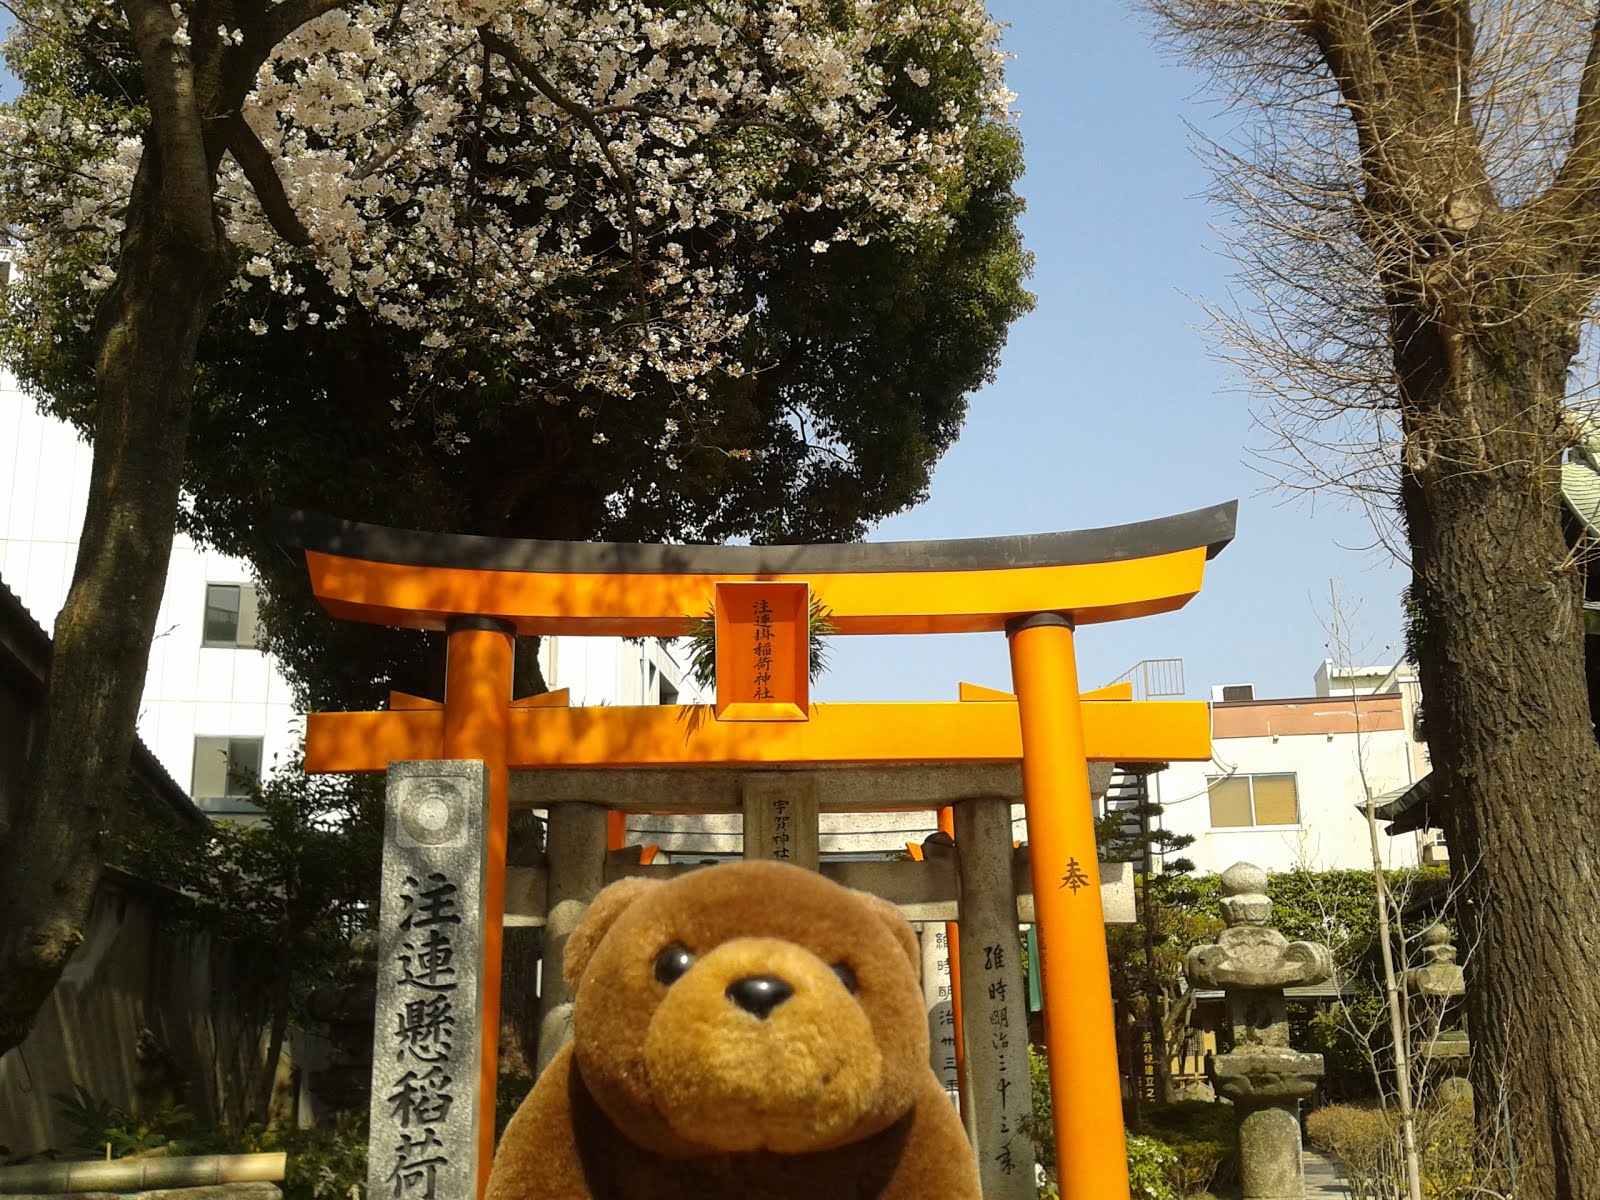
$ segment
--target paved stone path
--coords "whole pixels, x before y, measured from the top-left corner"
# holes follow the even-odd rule
[[[1332,1161],[1312,1151],[1305,1151],[1303,1157],[1305,1176],[1305,1194],[1308,1200],[1347,1200],[1350,1194],[1341,1171]]]

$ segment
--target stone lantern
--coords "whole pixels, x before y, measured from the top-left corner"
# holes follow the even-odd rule
[[[1424,930],[1421,936],[1424,964],[1405,973],[1405,985],[1413,1000],[1413,1010],[1421,1010],[1425,1028],[1432,1035],[1415,1050],[1415,1057],[1423,1067],[1424,1078],[1437,1098],[1452,1103],[1470,1103],[1472,1099],[1471,1085],[1465,1078],[1470,1050],[1468,1035],[1460,1016],[1461,999],[1465,993],[1464,972],[1456,962],[1457,952],[1444,925],[1436,923]]]
[[[1285,988],[1320,983],[1330,978],[1334,969],[1330,949],[1321,943],[1292,942],[1268,926],[1271,912],[1266,873],[1250,863],[1238,863],[1222,874],[1222,914],[1227,926],[1215,944],[1191,949],[1185,969],[1191,987],[1219,988],[1224,992],[1234,1035],[1234,1051],[1214,1058],[1213,1086],[1236,1106],[1243,1200],[1304,1200],[1304,1180],[1298,1107],[1301,1099],[1312,1094],[1323,1071],[1323,1057],[1290,1048]]]

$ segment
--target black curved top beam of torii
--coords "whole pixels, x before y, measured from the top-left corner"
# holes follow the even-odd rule
[[[273,532],[285,548],[381,563],[460,569],[575,574],[683,574],[741,576],[907,572],[979,571],[1090,564],[1153,557],[1204,546],[1207,560],[1219,554],[1235,536],[1237,500],[1166,517],[1090,529],[1033,534],[945,540],[745,546],[554,541],[404,530],[283,508],[273,510]]]
[[[329,613],[352,620],[411,628],[443,629],[467,615],[503,618],[522,635],[571,634],[673,637],[682,634],[684,621],[711,612],[715,586],[732,582],[807,582],[829,607],[831,622],[840,634],[976,632],[1000,630],[1016,616],[1053,611],[1078,624],[1130,618],[1180,608],[1199,590],[1204,563],[1226,546],[1234,534],[1237,501],[1177,515],[1105,528],[1028,535],[937,541],[767,546],[672,545],[525,540],[401,530],[287,510],[275,512],[274,529],[281,544],[304,552],[315,592]]]

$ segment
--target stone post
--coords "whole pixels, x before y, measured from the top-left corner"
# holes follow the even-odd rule
[[[539,1032],[536,1068],[541,1075],[570,1034],[572,998],[562,974],[565,944],[603,884],[607,837],[606,808],[586,803],[559,803],[550,805],[547,836],[548,914],[544,930],[538,1014]]]
[[[814,871],[820,866],[819,805],[814,789],[807,780],[780,772],[748,774],[741,782],[744,858],[783,861]]]
[[[376,997],[368,1162],[368,1195],[423,1194],[466,1197],[475,1193],[479,1147],[477,1084],[479,1074],[483,1001],[479,976],[486,916],[486,769],[480,761],[393,762],[388,771],[377,952]]]
[[[959,1077],[957,1065],[954,1005],[946,922],[921,922],[917,927],[922,958],[922,984],[930,1038],[930,1064],[956,1109],[960,1110]]]
[[[1412,1001],[1413,1018],[1420,1014],[1427,1040],[1414,1051],[1414,1059],[1423,1066],[1421,1083],[1438,1101],[1471,1104],[1473,1095],[1467,1076],[1470,1048],[1468,1034],[1462,1023],[1461,1002],[1465,992],[1464,971],[1456,962],[1457,953],[1445,925],[1434,923],[1422,933],[1424,965],[1405,972],[1405,984]]]
[[[1290,1046],[1284,988],[1321,982],[1332,976],[1332,954],[1324,944],[1289,941],[1268,926],[1272,906],[1266,894],[1267,874],[1253,864],[1238,863],[1223,873],[1221,909],[1227,926],[1216,944],[1191,949],[1185,967],[1190,986],[1222,988],[1226,998],[1234,1036],[1234,1051],[1214,1059],[1213,1082],[1219,1092],[1233,1102],[1237,1115],[1243,1200],[1304,1200],[1305,1190],[1298,1108],[1300,1100],[1312,1093],[1324,1069],[1321,1055],[1296,1052]]]
[[[1021,960],[1016,896],[1012,879],[1013,844],[1010,801],[1001,797],[964,800],[954,805],[955,842],[959,866],[958,921],[960,931],[958,954],[965,1078],[963,1118],[978,1160],[984,1200],[1034,1200],[1036,1193],[1033,1144],[1020,1125],[1032,1113],[1028,1060],[1027,995]],[[1071,1063],[1071,1047],[1062,1048],[1058,1062]]]

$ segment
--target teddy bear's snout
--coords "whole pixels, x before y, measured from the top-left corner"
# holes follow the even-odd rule
[[[758,975],[739,978],[730,983],[725,990],[726,997],[739,1008],[761,1020],[765,1020],[776,1007],[794,995],[794,988],[784,980],[774,975]]]

